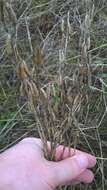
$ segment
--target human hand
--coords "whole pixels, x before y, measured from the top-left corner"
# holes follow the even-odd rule
[[[41,190],[53,190],[58,186],[66,185],[70,184],[70,185],[79,183],[83,182],[84,183],[91,183],[94,177],[93,173],[91,172],[89,168],[95,167],[96,161],[95,157],[81,151],[76,150],[74,155],[74,151],[72,148],[69,152],[69,148],[65,148],[65,149],[62,160],[60,160],[63,150],[63,146],[59,145],[56,149],[56,153],[55,158],[56,158],[56,162],[46,160],[44,157],[43,150],[43,146],[41,140],[36,138],[25,138],[25,139],[21,141],[16,145],[6,151],[0,155],[0,189],[5,190],[36,190],[34,189]],[[48,145],[49,147],[49,142]]]

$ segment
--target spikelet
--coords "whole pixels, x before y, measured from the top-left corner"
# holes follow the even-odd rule
[[[48,97],[46,92],[45,92],[43,88],[39,89],[41,90],[42,97],[43,96],[45,99],[46,101]]]
[[[30,73],[26,64],[24,60],[20,63],[19,63],[16,69],[16,72],[18,79],[23,80],[30,76]]]
[[[65,24],[64,19],[62,19],[61,24],[61,32],[64,33],[65,29],[65,25],[64,27]]]
[[[29,95],[30,93],[30,98],[33,98],[34,96],[34,89],[33,89],[31,81],[27,81],[28,89],[28,95],[27,93],[29,99]]]
[[[28,79],[25,79],[23,82],[23,91],[26,97],[28,97],[29,91],[29,87],[28,83],[29,83]]]
[[[21,82],[20,89],[20,96],[24,97],[22,96],[24,96],[23,86],[23,82]]]
[[[32,96],[36,98],[39,96],[39,93],[35,83],[32,81],[30,82],[32,89],[31,87],[32,91]]]
[[[11,39],[11,35],[9,34],[8,33],[5,45],[7,55],[11,55],[12,53],[12,48]]]
[[[35,66],[39,65],[38,66],[43,64],[44,62],[44,58],[42,50],[39,48],[37,48],[37,49],[33,51],[33,65]]]
[[[23,79],[20,89],[21,94],[23,94],[30,100],[36,100],[39,95],[39,92],[37,88],[35,83],[31,80],[25,79],[24,81]]]

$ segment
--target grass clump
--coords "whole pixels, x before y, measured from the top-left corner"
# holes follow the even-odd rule
[[[64,187],[60,189],[67,189],[106,190],[107,184],[106,173],[107,152],[106,154],[107,142],[106,135],[107,97],[107,63],[107,25],[106,12],[107,4],[105,0],[93,1],[75,1],[71,0],[61,1],[46,0],[40,1],[7,1],[2,0],[0,3],[1,12],[0,19],[0,76],[0,109],[2,110],[0,116],[0,132],[1,152],[25,136],[31,136],[41,137],[44,143],[44,149],[45,155],[49,160],[54,160],[55,149],[58,143],[71,147],[78,148],[93,154],[97,157],[96,178],[92,185],[86,186],[82,185],[74,187]],[[47,140],[51,140],[51,155],[47,154]]]

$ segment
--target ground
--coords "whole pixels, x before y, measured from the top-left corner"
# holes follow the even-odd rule
[[[46,159],[54,160],[54,151],[57,144],[58,143],[83,150],[89,152],[97,157],[97,165],[94,170],[95,174],[95,180],[92,185],[86,186],[82,185],[74,187],[65,187],[59,189],[86,190],[106,190],[107,186],[107,126],[106,128],[107,116],[107,4],[106,0],[91,1],[57,0],[42,0],[38,1],[30,0],[22,1],[14,0],[3,1],[0,1],[0,146],[1,152],[5,150],[26,136],[30,136],[41,137],[43,141],[50,140],[52,142],[52,148],[51,155],[48,155],[44,146]]]

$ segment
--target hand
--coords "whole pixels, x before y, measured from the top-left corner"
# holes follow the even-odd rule
[[[73,149],[69,150],[66,146],[63,156],[62,160],[60,160],[63,150],[63,146],[59,145],[56,149],[56,153],[55,158],[56,158],[56,162],[46,160],[44,157],[43,150],[43,146],[41,140],[36,138],[25,138],[25,139],[21,141],[16,145],[6,151],[0,155],[0,189],[5,190],[36,190],[34,189],[41,190],[53,190],[58,186],[64,185],[81,183],[82,182],[87,183],[91,183],[94,177],[93,173],[91,172],[89,168],[93,168],[96,163],[96,160],[94,156],[92,156],[89,154],[76,150],[74,156],[74,151]],[[48,143],[48,147],[49,145],[51,143]]]

